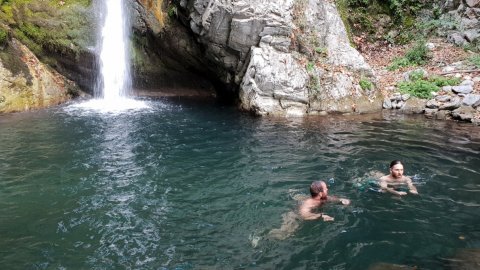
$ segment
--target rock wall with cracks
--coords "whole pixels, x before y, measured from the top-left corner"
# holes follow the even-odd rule
[[[360,80],[374,81],[373,71],[358,52],[350,46],[344,26],[334,5],[328,1],[308,0],[263,0],[259,1],[237,0],[182,0],[175,1],[184,17],[184,22],[191,30],[197,41],[204,49],[204,56],[212,70],[224,84],[238,86],[240,107],[259,115],[291,115],[322,114],[330,112],[367,112],[381,110],[382,99],[375,89],[362,89],[359,85]]]

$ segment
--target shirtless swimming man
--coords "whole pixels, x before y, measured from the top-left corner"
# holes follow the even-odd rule
[[[326,183],[323,181],[313,181],[310,187],[310,191],[311,197],[305,200],[301,205],[299,211],[301,216],[305,220],[312,220],[316,219],[321,218],[325,221],[333,221],[334,218],[324,214],[320,213],[313,213],[313,210],[321,206],[327,202],[337,202],[346,205],[350,204],[350,200],[342,198],[338,198],[333,196],[328,196],[328,189]]]
[[[396,188],[407,185],[408,191],[413,194],[418,194],[417,188],[413,185],[412,180],[408,177],[403,175],[404,171],[402,162],[398,160],[395,160],[390,163],[390,174],[381,177],[379,183],[381,188],[383,192],[389,192],[393,194],[402,196],[408,193],[404,191],[397,191]]]

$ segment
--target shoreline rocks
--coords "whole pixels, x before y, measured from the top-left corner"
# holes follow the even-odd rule
[[[462,81],[459,85],[443,87],[440,94],[435,93],[433,98],[428,100],[415,98],[411,98],[409,94],[403,94],[396,92],[384,99],[383,108],[389,110],[398,110],[407,113],[423,113],[426,118],[446,120],[454,119],[466,122],[470,122],[476,125],[480,125],[480,93],[474,93],[473,90],[478,77],[471,79],[468,78]]]

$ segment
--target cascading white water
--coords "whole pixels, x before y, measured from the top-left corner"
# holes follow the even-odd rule
[[[103,25],[101,29],[100,73],[101,82],[97,86],[95,93],[96,99],[83,103],[73,105],[76,107],[91,109],[102,112],[113,113],[131,110],[150,108],[144,102],[128,98],[131,94],[131,89],[130,64],[128,51],[129,33],[130,26],[127,14],[125,12],[124,0],[105,0],[105,3],[100,3],[105,9]]]
[[[106,15],[104,25],[102,29],[102,43],[100,57],[101,76],[103,83],[102,97],[107,101],[115,102],[119,99],[127,97],[130,93],[131,84],[129,68],[129,60],[126,43],[128,40],[129,34],[128,19],[125,15],[123,1],[121,0],[106,0]]]

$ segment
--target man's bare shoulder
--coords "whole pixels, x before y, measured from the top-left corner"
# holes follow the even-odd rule
[[[312,207],[316,207],[318,204],[319,203],[315,200],[311,198],[309,198],[302,202],[301,207],[312,208]]]
[[[387,181],[391,180],[391,179],[390,175],[385,175],[381,177],[378,179],[381,181]]]

